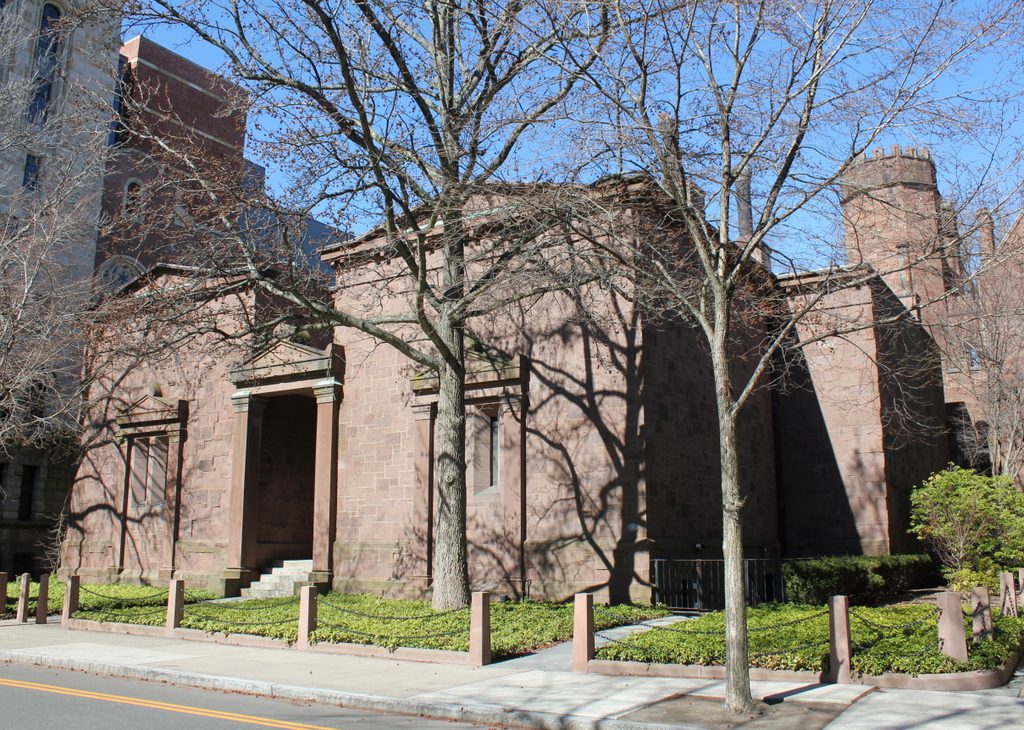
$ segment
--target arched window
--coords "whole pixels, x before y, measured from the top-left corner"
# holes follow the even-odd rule
[[[141,214],[142,204],[142,196],[143,192],[141,183],[136,180],[131,180],[125,185],[123,200],[123,213],[126,219],[135,219]]]
[[[29,121],[36,122],[44,121],[51,103],[57,78],[57,71],[60,52],[60,36],[59,23],[62,17],[62,11],[53,3],[46,3],[42,8],[36,53],[34,87],[27,114]]]

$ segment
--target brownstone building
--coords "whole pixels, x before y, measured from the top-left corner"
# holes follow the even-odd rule
[[[397,352],[352,330],[337,328],[324,343],[279,339],[267,347],[248,338],[226,343],[207,334],[166,358],[110,367],[97,386],[103,393],[91,423],[92,441],[74,487],[62,569],[95,579],[154,581],[180,576],[218,591],[292,589],[294,580],[329,583],[340,590],[422,595],[431,585],[435,494],[432,462],[437,385]],[[562,598],[580,590],[593,590],[617,600],[649,597],[652,558],[715,558],[720,556],[721,526],[717,432],[710,366],[695,332],[682,323],[650,322],[629,302],[595,286],[575,298],[550,293],[528,310],[510,308],[474,328],[467,410],[468,532],[472,583],[509,595]],[[758,390],[744,413],[742,425],[747,554],[766,559],[819,554],[899,552],[914,548],[905,534],[910,487],[947,462],[941,358],[928,317],[901,316],[949,278],[952,263],[923,247],[948,231],[927,152],[898,150],[861,162],[844,182],[851,285],[829,294],[822,308],[861,322],[892,320],[886,327],[866,327],[804,347],[783,388]],[[227,104],[231,93],[192,89],[207,77],[140,38],[126,46],[130,67],[186,84],[191,93]],[[138,266],[149,271],[120,292],[125,298],[179,286],[194,274],[146,255],[162,242],[136,241]],[[207,315],[230,329],[233,320],[272,316],[274,305],[254,291],[209,303]],[[242,167],[244,116],[218,116],[225,129],[207,142]],[[105,200],[112,217],[131,201],[132,165],[112,171]],[[796,302],[824,275],[812,272],[769,282]],[[323,258],[340,277],[353,266],[348,243],[324,248]],[[806,341],[830,330],[827,317],[808,319],[795,336]],[[129,255],[112,238],[99,262]],[[196,114],[189,137],[204,131],[205,116]],[[335,298],[354,296],[350,288],[338,287]]]

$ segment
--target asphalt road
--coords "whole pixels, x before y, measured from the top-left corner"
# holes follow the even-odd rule
[[[40,727],[73,730],[223,730],[227,728],[280,728],[286,730],[372,730],[414,728],[428,730],[449,730],[487,727],[401,716],[389,716],[342,708],[231,694],[136,680],[102,677],[76,672],[0,663],[0,730],[16,730]]]

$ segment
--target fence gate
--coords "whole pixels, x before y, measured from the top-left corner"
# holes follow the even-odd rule
[[[669,609],[695,611],[707,611],[722,610],[725,606],[724,583],[724,561],[720,559],[651,559],[651,570],[655,602],[665,604]],[[747,605],[754,606],[764,603],[785,601],[785,592],[780,559],[744,559],[744,570]]]

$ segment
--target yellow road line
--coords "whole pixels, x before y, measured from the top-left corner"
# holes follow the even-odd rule
[[[206,709],[152,700],[147,700],[118,695],[81,690],[52,685],[0,678],[0,685],[70,696],[111,702],[146,708],[232,721],[285,730],[333,730],[322,726],[291,722],[216,710]]]

